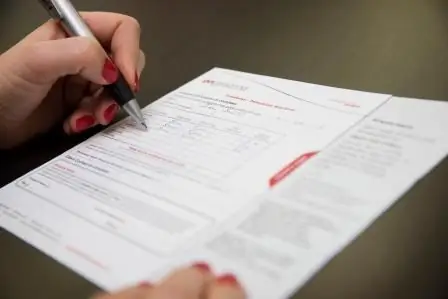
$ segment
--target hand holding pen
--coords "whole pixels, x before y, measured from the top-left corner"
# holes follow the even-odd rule
[[[107,125],[112,121],[119,106],[115,98],[109,94],[97,90],[113,81],[119,69],[134,93],[138,88],[138,79],[145,63],[144,56],[140,50],[140,33],[139,24],[131,17],[119,14],[100,12],[82,13],[83,18],[97,38],[110,52],[117,68],[110,64],[98,43],[87,37],[69,37],[54,20],[48,21],[25,37],[18,43],[0,55],[0,148],[12,148],[56,126],[62,126],[67,134],[76,134],[98,125]]]
[[[42,6],[46,9],[49,14],[65,32],[69,37],[80,37],[87,38],[93,43],[98,44],[98,50],[101,48],[105,58],[104,71],[104,77],[108,77],[105,83],[105,88],[113,98],[115,102],[121,106],[137,123],[142,128],[147,129],[141,110],[134,93],[126,79],[121,72],[115,65],[108,53],[104,50],[101,42],[97,40],[97,36],[92,32],[89,26],[77,11],[69,0],[39,0]],[[129,45],[125,42],[118,45],[112,41],[107,40],[112,51],[116,48],[123,48]]]

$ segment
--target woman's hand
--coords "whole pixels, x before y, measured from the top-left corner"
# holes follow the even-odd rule
[[[68,38],[55,21],[51,20],[44,24],[0,56],[0,148],[11,148],[38,134],[45,132],[57,123],[61,124],[67,134],[79,133],[98,124],[103,125],[110,124],[119,108],[114,101],[103,94],[100,87],[114,82],[117,77],[117,70],[106,58],[104,52],[98,44],[88,38],[80,37]],[[131,17],[114,13],[90,12],[81,14],[98,39],[109,52],[114,62],[136,92],[139,85],[139,77],[145,63],[145,58],[140,49],[140,29],[137,21]]]
[[[114,294],[100,294],[93,299],[246,299],[245,293],[241,286],[233,275],[225,275],[216,277],[206,264],[200,263],[189,267],[181,269],[174,272],[158,284],[153,285],[144,283],[136,287],[130,288]]]

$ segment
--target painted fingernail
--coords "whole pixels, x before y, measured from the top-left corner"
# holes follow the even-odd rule
[[[118,71],[114,64],[108,59],[106,59],[103,69],[102,74],[103,78],[109,83],[113,83],[117,80],[118,76]]]
[[[115,117],[118,110],[118,105],[116,103],[112,103],[104,112],[104,117],[107,123],[111,122],[114,118]]]
[[[239,284],[239,283],[236,277],[232,274],[225,274],[217,278],[216,282],[223,285],[238,286]]]
[[[193,267],[200,270],[200,271],[207,272],[211,272],[211,270],[210,266],[206,263],[202,262],[198,262],[198,263],[193,264]]]
[[[140,85],[139,76],[137,72],[135,73],[134,84],[134,91],[137,92],[140,90]]]
[[[94,117],[89,115],[86,115],[76,120],[75,124],[75,128],[77,132],[82,131],[89,128],[94,125],[95,121]]]
[[[140,282],[138,285],[138,287],[143,288],[147,288],[153,286],[150,282],[144,281],[145,282]]]

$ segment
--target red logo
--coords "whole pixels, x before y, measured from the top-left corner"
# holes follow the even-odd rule
[[[302,165],[307,161],[318,153],[319,152],[312,152],[301,155],[297,158],[288,164],[284,167],[272,177],[270,178],[269,182],[269,186],[272,188],[284,179],[289,175],[295,170]]]

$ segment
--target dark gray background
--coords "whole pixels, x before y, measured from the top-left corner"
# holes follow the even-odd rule
[[[148,103],[215,66],[340,87],[387,93],[403,96],[445,100],[448,96],[448,0],[359,0],[296,1],[231,0],[223,1],[189,0],[74,0],[80,10],[104,10],[128,13],[140,20],[142,28],[142,47],[148,56],[148,64],[142,79],[141,102]],[[447,269],[447,226],[448,165],[444,162],[405,196],[358,239],[332,261],[298,293],[296,298],[306,299],[345,298],[383,299],[410,298],[444,298]],[[0,298],[14,299],[29,298],[87,298],[96,288],[67,269],[5,232],[0,232]],[[0,158],[0,186],[5,184],[67,149],[88,136],[65,139],[54,133],[13,152],[2,152]],[[4,51],[48,17],[35,1],[15,0],[1,0],[0,5],[0,50]]]

